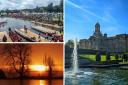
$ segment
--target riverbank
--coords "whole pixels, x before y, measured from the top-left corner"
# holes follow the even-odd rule
[[[116,64],[104,65],[100,65],[96,64],[98,65],[94,64],[90,64],[92,65],[80,65],[79,68],[105,68],[118,67],[122,69],[127,69],[128,71],[128,64]],[[65,68],[71,68],[71,66],[69,65],[65,65]],[[123,66],[125,67],[122,67]]]

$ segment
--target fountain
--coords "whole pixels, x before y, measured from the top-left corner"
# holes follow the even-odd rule
[[[78,72],[78,63],[77,50],[77,40],[78,39],[74,40],[74,47],[72,56],[73,60],[72,58],[73,62],[72,63],[73,70],[73,74],[76,75]]]
[[[86,72],[80,69],[79,70],[78,61],[78,51],[77,53],[78,47],[77,48],[78,44],[78,43],[76,38],[74,41],[74,46],[72,54],[71,58],[72,56],[72,66],[71,70],[66,72],[66,76],[72,78],[77,78],[84,77],[84,78],[88,75],[92,75],[92,72]]]

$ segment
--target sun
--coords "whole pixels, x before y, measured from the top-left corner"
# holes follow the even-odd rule
[[[30,66],[31,70],[36,71],[46,71],[47,69],[47,67],[43,65],[32,65]]]

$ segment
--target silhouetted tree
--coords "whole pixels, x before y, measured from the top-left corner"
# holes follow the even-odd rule
[[[47,66],[48,68],[48,76],[50,80],[52,78],[52,74],[53,70],[54,62],[53,58],[50,56],[45,55],[43,58],[43,65]]]
[[[6,76],[3,70],[1,68],[0,71],[0,79],[2,79],[6,78]]]
[[[23,78],[25,75],[27,65],[31,62],[30,61],[31,47],[29,45],[25,44],[6,44],[4,45],[3,46],[3,50],[2,54],[5,56],[9,63],[7,64],[11,65],[14,70],[18,73],[20,78]]]

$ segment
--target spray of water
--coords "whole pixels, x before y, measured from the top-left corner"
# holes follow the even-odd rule
[[[82,70],[81,71],[78,67],[78,54],[77,56],[78,51],[77,53],[78,47],[77,48],[78,44],[77,39],[75,39],[74,42],[74,46],[72,56],[72,70],[66,72],[66,77],[70,78],[74,78],[72,79],[77,78],[84,78],[88,76],[86,75],[92,75],[96,73],[94,73],[89,71],[89,72]]]
[[[73,72],[75,75],[78,71],[78,63],[77,50],[77,39],[75,39],[74,42],[74,47],[72,56],[73,60],[72,58],[73,62],[73,66],[72,64],[73,68]]]

